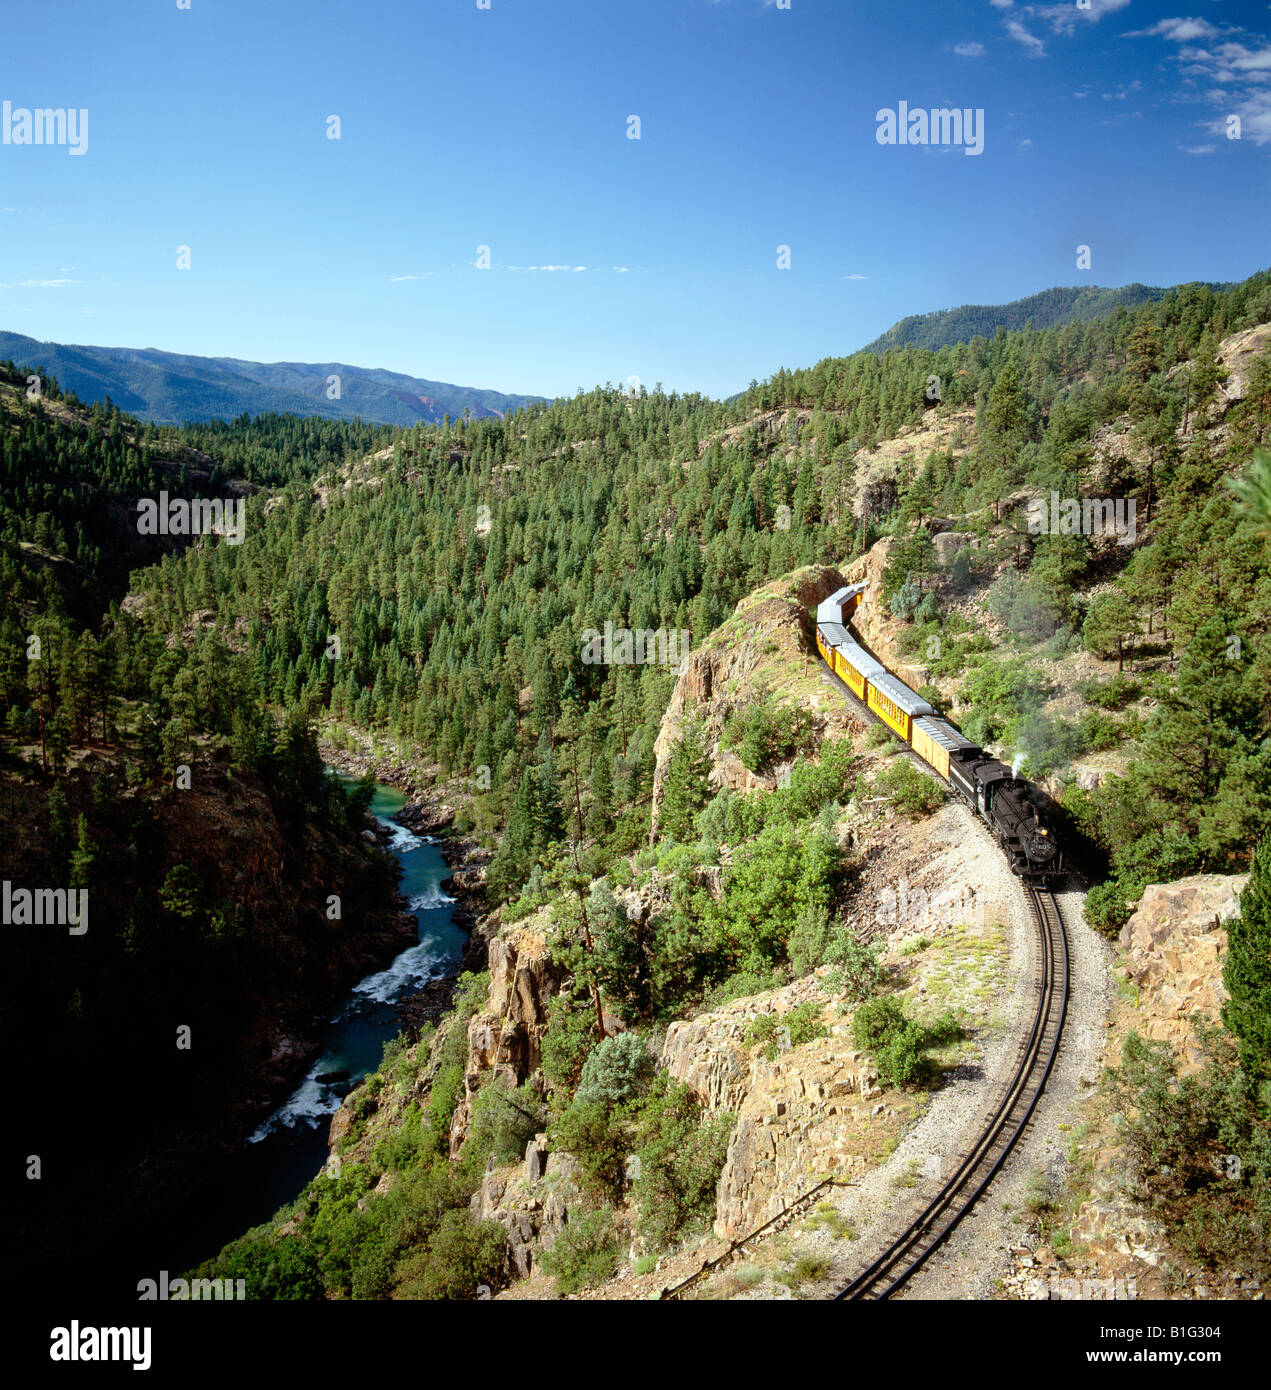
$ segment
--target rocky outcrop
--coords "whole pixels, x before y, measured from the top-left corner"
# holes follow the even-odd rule
[[[979,536],[972,532],[941,531],[933,536],[933,544],[935,548],[938,562],[942,568],[947,568],[952,562],[959,550],[964,546],[972,550],[979,548]]]
[[[659,1064],[673,1077],[687,1084],[701,1105],[712,1113],[731,1111],[736,1117],[717,1191],[715,1234],[724,1239],[737,1239],[764,1224],[829,1171],[845,1177],[865,1171],[867,1146],[860,1141],[880,1093],[877,1074],[867,1057],[852,1046],[848,1023],[834,1020],[832,1003],[814,976],[776,991],[750,997],[690,1021],[673,1023],[667,1033]],[[806,1000],[821,1004],[828,1035],[796,1047],[778,1045],[775,1057],[764,1057],[762,1048],[746,1040],[747,1031],[757,1016],[774,1011],[779,1017]]]
[[[830,735],[855,732],[862,727],[838,701],[826,701],[816,675],[815,650],[811,643],[807,609],[827,597],[845,582],[839,570],[825,566],[808,566],[761,589],[738,604],[734,614],[688,657],[680,672],[655,744],[656,763],[654,789],[655,815],[671,753],[690,721],[701,721],[712,763],[712,785],[740,791],[775,788],[783,772],[781,766],[749,771],[733,751],[722,747],[722,734],[730,713],[746,704],[761,690],[769,690],[774,698],[811,709],[816,742]]]
[[[547,1025],[550,1002],[559,988],[563,973],[551,960],[544,935],[527,924],[503,927],[488,943],[489,990],[485,1009],[471,1018],[468,1031],[469,1049],[465,1070],[465,1092],[452,1121],[450,1150],[457,1158],[468,1132],[471,1102],[477,1091],[492,1080],[502,1079],[515,1086],[525,1080],[540,1066],[542,1034]]]
[[[1217,388],[1227,404],[1242,400],[1247,393],[1249,376],[1254,359],[1271,344],[1271,324],[1260,324],[1227,337],[1220,345],[1219,359],[1227,373],[1226,381]]]
[[[1239,913],[1239,895],[1249,875],[1196,875],[1163,885],[1147,886],[1136,910],[1121,931],[1120,944],[1128,952],[1127,975],[1139,988],[1140,1034],[1169,1043],[1187,1071],[1200,1063],[1200,1050],[1189,1019],[1197,1013],[1216,1019],[1227,996],[1221,977],[1227,937],[1223,923]]]
[[[514,1171],[488,1169],[469,1205],[476,1220],[493,1220],[504,1226],[508,1234],[505,1274],[508,1279],[523,1279],[531,1274],[537,1253],[550,1248],[568,1223],[571,1208],[583,1200],[577,1180],[577,1162],[570,1154],[549,1152],[546,1134],[538,1134],[528,1143],[522,1163]]]

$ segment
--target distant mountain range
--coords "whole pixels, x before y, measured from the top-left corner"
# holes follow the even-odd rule
[[[1030,319],[1034,328],[1040,330],[1098,318],[1121,306],[1132,307],[1162,298],[1169,290],[1136,283],[1119,288],[1081,287],[1055,287],[1026,298],[1001,305],[971,305],[904,318],[862,350],[880,354],[890,349],[906,346],[935,349],[971,340],[975,336],[992,337],[1000,327],[1010,331],[1024,328]],[[1227,286],[1215,282],[1208,287],[1217,291]]]
[[[444,416],[461,418],[466,407],[474,418],[502,416],[539,398],[420,379],[381,369],[370,369],[339,363],[267,363],[186,355],[151,349],[133,349],[48,343],[0,330],[0,359],[54,376],[60,386],[90,405],[108,396],[122,410],[146,420],[172,424],[276,411],[408,426],[417,423],[440,423]],[[339,377],[339,399],[328,399],[328,381]]]

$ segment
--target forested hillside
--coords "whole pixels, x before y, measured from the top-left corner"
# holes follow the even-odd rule
[[[694,649],[756,588],[809,564],[842,564],[882,541],[888,560],[872,602],[896,619],[898,645],[924,667],[932,696],[984,745],[1021,756],[1058,796],[1074,856],[1100,881],[1087,900],[1088,919],[1107,931],[1121,925],[1144,884],[1195,872],[1243,870],[1271,825],[1271,344],[1271,273],[1222,290],[1194,283],[1087,321],[826,361],[755,384],[736,402],[599,389],[495,418],[387,430],[279,415],[165,431],[48,391],[32,402],[8,373],[0,522],[5,608],[0,643],[7,832],[35,873],[77,883],[118,859],[104,966],[139,951],[152,971],[200,969],[228,992],[236,970],[268,976],[277,943],[243,928],[238,887],[197,858],[198,825],[177,823],[161,853],[150,852],[180,765],[268,798],[287,842],[305,836],[308,856],[282,859],[271,881],[292,904],[284,931],[315,972],[317,842],[348,843],[358,818],[320,776],[314,736],[396,748],[459,803],[456,824],[494,851],[486,886],[505,923],[534,921],[563,977],[545,1055],[553,1104],[517,1092],[536,1129],[549,1109],[603,1193],[637,1143],[674,1198],[664,1238],[702,1216],[722,1155],[718,1134],[682,1158],[656,1148],[657,1131],[700,1132],[682,1092],[652,1087],[637,1058],[610,1049],[586,1071],[605,1006],[647,1031],[703,1004],[775,987],[830,963],[868,999],[878,960],[833,918],[847,864],[830,830],[844,802],[872,790],[914,815],[930,811],[929,793],[896,767],[867,787],[851,746],[817,742],[806,714],[763,690],[746,694],[722,736],[753,775],[794,764],[788,787],[745,798],[708,781],[712,750],[692,724],[672,751],[654,831],[655,748],[679,659],[597,659],[596,633],[686,634]],[[485,1157],[525,1147],[524,1125],[467,1094],[461,1039],[481,988],[471,982],[428,1067],[431,1132],[397,1144],[430,1224],[415,1235],[477,1253],[448,1286],[411,1261],[412,1206],[389,1238],[357,1204],[374,1170],[306,1197],[323,1240],[304,1257],[306,1290],[472,1292],[491,1257],[465,1214]],[[219,487],[246,501],[246,538],[165,545],[144,569],[126,551],[138,496]],[[1037,496],[1133,500],[1138,529],[1129,538],[1029,529],[1027,503]],[[924,1050],[955,1043],[956,1024],[881,1011],[875,1042],[890,1036],[898,1086],[925,1076]],[[67,1040],[102,1007],[45,960],[31,961]],[[632,923],[614,897],[657,870],[669,886],[658,911]],[[385,887],[368,850],[348,870],[372,898]],[[1073,764],[1092,752],[1109,755],[1097,779],[1081,786]],[[458,1170],[442,1133],[479,1136]],[[354,1241],[385,1240],[361,1273]]]
[[[990,337],[999,330],[1017,331],[1030,325],[1037,330],[1060,327],[1068,323],[1100,318],[1120,306],[1131,308],[1163,298],[1166,289],[1135,284],[1117,288],[1083,287],[1057,287],[1002,305],[967,305],[943,311],[907,316],[861,350],[880,354],[890,349],[909,346],[934,349],[968,341],[977,336]],[[1215,283],[1207,287],[1216,291],[1224,287]]]
[[[942,624],[934,597],[922,612],[923,636],[946,633],[940,678],[962,677],[971,706],[984,708],[984,735],[1031,711],[1019,653],[1044,641],[1107,647],[1142,628],[1142,656],[1155,656],[1164,689],[1142,732],[1140,772],[1153,790],[1140,836],[1114,829],[1116,784],[1073,810],[1097,840],[1125,856],[1154,834],[1143,871],[1241,862],[1265,816],[1266,632],[1269,609],[1256,524],[1224,486],[1266,439],[1268,377],[1265,347],[1228,419],[1218,342],[1271,318],[1271,284],[1263,274],[1228,292],[1188,285],[1153,304],[1058,329],[997,335],[955,347],[833,359],[754,387],[735,411],[692,398],[599,391],[496,421],[406,432],[386,455],[310,485],[298,482],[256,519],[252,546],[208,548],[139,576],[136,587],[152,620],[166,631],[207,610],[222,630],[243,629],[254,681],[270,700],[406,737],[443,771],[474,780],[487,767],[490,789],[476,798],[483,825],[500,825],[525,776],[568,777],[598,797],[597,822],[615,812],[627,845],[647,831],[653,738],[671,683],[665,667],[583,663],[579,638],[589,628],[688,629],[699,642],[747,591],[803,563],[844,559],[888,531],[896,536],[895,587],[912,574],[916,601],[936,568],[930,522],[983,533],[973,566],[1007,616],[1007,659],[972,651]],[[1030,535],[1021,507],[1028,494],[1134,498],[1142,521],[1137,545],[1109,549],[1081,535]],[[934,413],[952,416],[971,406],[975,420],[955,446],[895,465],[875,463],[873,446]],[[1193,778],[1182,750],[1194,681],[1224,714],[1225,733]],[[1243,643],[1238,664],[1221,659],[1230,636]],[[1098,441],[1123,425],[1125,439],[1110,453]],[[926,396],[930,378],[941,382],[938,405]],[[341,638],[338,659],[326,656],[331,635]]]
[[[351,801],[326,779],[313,734],[300,715],[271,710],[253,687],[246,660],[222,634],[192,628],[171,641],[122,606],[130,570],[189,544],[188,536],[138,534],[137,500],[166,490],[183,498],[204,490],[244,497],[254,488],[228,473],[232,462],[263,479],[281,480],[342,431],[341,454],[374,438],[360,427],[295,421],[261,446],[269,421],[242,431],[232,458],[211,459],[195,441],[98,407],[87,409],[50,380],[29,400],[24,376],[0,367],[0,688],[3,704],[0,805],[6,885],[60,885],[88,895],[92,918],[83,936],[6,926],[5,1044],[17,1054],[37,1044],[42,1068],[70,1075],[110,1037],[109,1075],[127,1078],[136,1094],[166,1097],[161,1107],[123,1105],[109,1079],[78,1091],[72,1105],[48,1088],[25,1107],[29,1143],[51,1166],[18,1217],[30,1277],[63,1268],[71,1242],[87,1258],[121,1260],[199,1193],[202,1211],[216,1209],[209,1177],[182,1172],[190,1151],[223,1152],[290,1078],[271,1058],[310,1015],[413,935],[397,897],[392,863],[362,839],[368,793]],[[93,1135],[95,1181],[71,1188],[67,1154],[82,1153],[85,1133]],[[329,892],[341,896],[344,918],[333,924],[327,913]],[[178,1029],[188,1027],[194,1046],[178,1047]]]

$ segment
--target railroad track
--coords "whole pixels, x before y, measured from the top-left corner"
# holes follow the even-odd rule
[[[1058,1053],[1069,993],[1069,954],[1063,921],[1053,894],[1046,889],[1026,888],[1030,910],[1040,935],[1035,977],[1036,1009],[1029,1034],[1020,1047],[1016,1067],[991,1116],[954,1171],[913,1220],[898,1231],[881,1255],[836,1296],[836,1300],[886,1298],[901,1288],[952,1233],[989,1186],[1026,1129],[1053,1068]]]
[[[1069,994],[1069,952],[1064,924],[1052,891],[1024,885],[1030,912],[1038,929],[1039,948],[1034,977],[1035,1011],[1030,1032],[1020,1046],[1013,1075],[998,1097],[996,1107],[974,1143],[966,1149],[954,1173],[928,1198],[917,1216],[894,1234],[883,1253],[836,1296],[836,1300],[886,1298],[901,1288],[946,1240],[987,1189],[1027,1127],[1057,1058]],[[822,670],[869,723],[882,722],[817,654]],[[918,767],[941,781],[910,748],[904,748]]]

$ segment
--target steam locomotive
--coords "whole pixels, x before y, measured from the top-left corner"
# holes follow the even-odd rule
[[[845,623],[862,601],[866,583],[842,588],[817,606],[816,647],[830,668],[866,706],[940,775],[990,828],[1006,855],[1012,871],[1028,883],[1045,884],[1062,878],[1065,873],[1063,854],[1049,822],[1048,799],[1040,789],[985,752],[937,714],[933,707],[868,653],[852,638]]]

